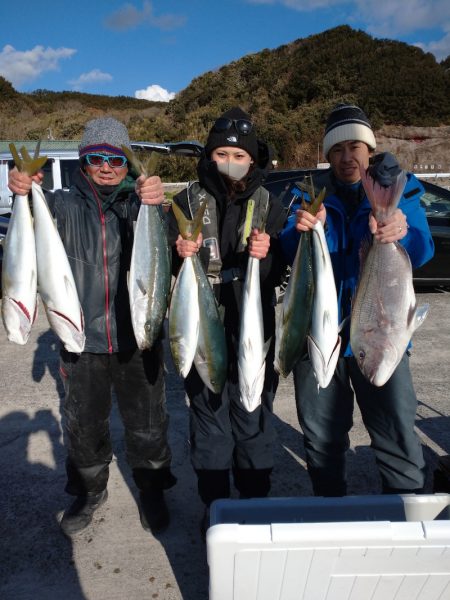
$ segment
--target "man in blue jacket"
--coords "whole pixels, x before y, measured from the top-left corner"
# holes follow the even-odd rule
[[[364,378],[352,354],[349,339],[350,323],[348,318],[342,331],[341,354],[333,377],[328,387],[319,389],[307,354],[298,361],[293,371],[298,418],[303,431],[308,470],[315,495],[340,496],[347,493],[345,459],[349,444],[349,432],[353,423],[352,417],[355,397],[360,408],[363,420],[370,437],[381,479],[383,493],[419,493],[423,490],[425,465],[421,445],[414,430],[417,402],[409,366],[409,354],[405,354],[390,379],[382,387],[375,387]],[[395,159],[389,154],[372,157],[376,147],[376,141],[368,118],[358,106],[340,104],[329,114],[322,147],[331,167],[318,175],[313,182],[316,190],[326,187],[326,195],[323,205],[315,217],[295,204],[281,237],[282,246],[289,260],[293,261],[301,233],[310,230],[318,219],[323,223],[332,263],[337,291],[340,323],[349,317],[359,273],[359,251],[362,243],[371,233],[381,242],[400,242],[408,252],[413,268],[421,266],[433,256],[434,246],[420,198],[424,190],[414,175],[408,174],[403,195],[395,212],[382,223],[377,224],[360,180],[360,163],[366,170],[371,163],[371,172],[381,185],[389,185],[399,169]]]

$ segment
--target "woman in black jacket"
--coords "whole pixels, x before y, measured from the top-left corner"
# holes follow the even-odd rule
[[[272,406],[278,380],[273,368],[273,348],[275,323],[275,287],[279,284],[284,265],[279,249],[277,237],[285,222],[285,211],[281,203],[267,192],[262,186],[270,158],[269,146],[257,139],[255,128],[248,115],[237,107],[224,113],[213,125],[197,168],[199,180],[191,184],[173,200],[191,220],[201,204],[206,200],[207,207],[203,220],[202,231],[197,240],[184,240],[180,235],[173,211],[169,213],[170,240],[174,248],[174,273],[184,258],[198,252],[212,285],[224,323],[228,355],[228,369],[225,387],[220,395],[214,394],[204,385],[194,365],[185,381],[185,389],[190,401],[191,459],[198,478],[199,494],[206,507],[202,528],[206,530],[209,506],[214,499],[230,497],[229,473],[232,468],[235,487],[243,498],[266,496],[270,489],[270,476],[273,466],[272,446],[274,434],[271,418]],[[260,405],[252,412],[248,412],[240,401],[237,363],[241,300],[247,262],[249,255],[260,259],[261,298],[263,313],[265,339],[273,338],[266,361],[265,381]],[[268,202],[267,220],[264,232],[253,227],[246,246],[242,236],[249,198],[255,200],[255,215],[261,214]]]

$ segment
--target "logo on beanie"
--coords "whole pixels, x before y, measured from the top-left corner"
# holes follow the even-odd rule
[[[230,136],[226,138],[228,142],[232,143],[236,143],[238,142],[238,138],[235,136]]]

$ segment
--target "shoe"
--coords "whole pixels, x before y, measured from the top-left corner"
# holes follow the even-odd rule
[[[89,494],[81,496],[77,496],[75,500],[64,513],[60,525],[61,528],[64,533],[69,536],[77,533],[85,529],[91,522],[95,511],[107,500],[108,494],[106,489],[98,494]]]
[[[200,531],[203,542],[206,542],[206,533],[210,525],[210,509],[209,507],[205,507],[204,513],[201,519],[200,524]]]
[[[169,526],[170,518],[168,508],[164,496],[163,490],[148,490],[144,492],[140,491],[139,511],[141,524],[144,530],[148,531],[154,534],[162,533]]]

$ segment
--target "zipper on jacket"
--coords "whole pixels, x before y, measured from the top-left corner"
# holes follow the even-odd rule
[[[106,238],[106,231],[105,216],[101,209],[101,206],[99,206],[101,221],[103,252],[104,279],[105,283],[105,315],[106,329],[108,344],[108,353],[112,354],[113,350],[111,338],[110,324],[109,311],[109,284],[108,263],[107,259]]]
[[[106,242],[106,229],[105,216],[102,210],[101,202],[95,190],[90,181],[86,178],[91,188],[97,203],[101,225],[102,238],[103,260],[104,279],[105,287],[105,314],[106,332],[108,348],[108,353],[113,354],[113,349],[111,337],[109,309],[109,283],[108,266]]]

